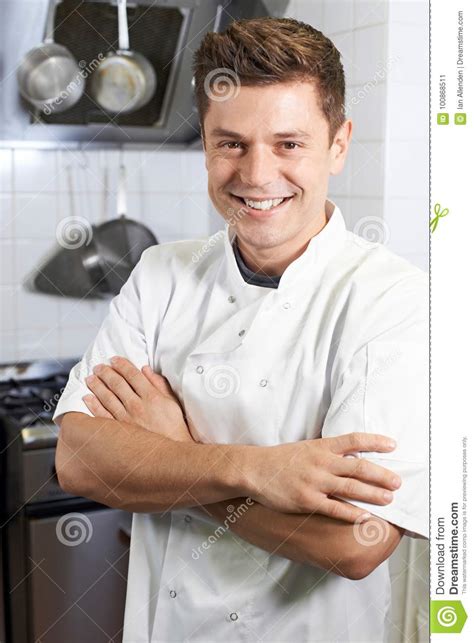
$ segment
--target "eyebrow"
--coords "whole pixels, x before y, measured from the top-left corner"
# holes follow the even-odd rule
[[[294,130],[283,132],[274,133],[272,137],[281,139],[284,138],[310,138],[310,135],[302,130],[298,129],[294,129]],[[239,133],[234,131],[221,128],[216,128],[211,131],[211,135],[216,136],[225,136],[241,140],[245,140],[245,136]]]

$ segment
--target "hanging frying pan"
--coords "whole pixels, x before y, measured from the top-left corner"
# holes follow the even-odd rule
[[[101,224],[94,229],[93,243],[83,248],[82,259],[85,270],[92,276],[102,273],[108,291],[116,294],[128,278],[133,268],[138,262],[143,251],[147,248],[158,243],[153,233],[144,225],[127,217],[126,192],[126,169],[122,163],[119,169],[117,195],[117,218]]]
[[[104,58],[94,72],[91,81],[91,93],[96,102],[107,111],[113,113],[129,113],[137,110],[149,102],[155,92],[156,86],[156,76],[153,66],[143,55],[129,49],[129,37],[127,15],[127,0],[117,0],[118,12],[119,48],[115,53],[111,52]]]
[[[54,42],[54,17],[57,0],[50,0],[47,19],[45,39],[42,44],[28,51],[17,70],[17,79],[19,90],[24,99],[34,107],[48,113],[65,111],[77,103],[83,94],[85,83],[79,65],[69,50],[64,46]]]
[[[70,248],[61,247],[47,257],[35,274],[25,284],[28,289],[55,295],[77,298],[107,298],[118,293],[146,248],[158,243],[157,239],[147,227],[140,223],[126,217],[125,169],[122,165],[120,169],[117,197],[118,218],[97,225],[90,226],[90,233],[85,243],[78,247]],[[71,195],[71,207],[73,207],[73,200]],[[76,217],[73,209],[72,218]],[[80,218],[81,224],[85,220]]]

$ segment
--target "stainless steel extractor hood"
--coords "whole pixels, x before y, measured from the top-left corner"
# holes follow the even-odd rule
[[[193,54],[206,32],[223,30],[232,20],[268,15],[283,16],[289,0],[134,0],[128,3],[130,47],[147,57],[154,67],[157,78],[156,90],[151,100],[136,112],[114,116],[103,111],[92,99],[88,87],[97,59],[117,47],[117,2],[108,0],[12,0],[2,0],[2,36],[0,40],[0,80],[2,88],[0,110],[0,145],[37,143],[41,146],[54,147],[75,142],[88,145],[161,143],[166,144],[194,145],[199,141],[198,117],[193,103],[191,63]],[[48,114],[35,110],[20,97],[15,71],[26,52],[42,42],[45,36],[46,20],[52,2],[54,13],[54,41],[68,47],[86,76],[86,89],[79,102],[65,111]]]

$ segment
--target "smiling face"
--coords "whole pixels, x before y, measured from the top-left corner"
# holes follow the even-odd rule
[[[351,123],[347,120],[335,137],[333,143],[329,145],[329,126],[318,104],[314,84],[309,82],[289,82],[263,86],[242,86],[237,94],[225,101],[210,101],[203,125],[209,195],[217,211],[231,224],[237,235],[240,249],[246,262],[253,270],[262,269],[268,274],[281,274],[288,264],[303,252],[310,239],[324,227],[326,220],[324,207],[327,195],[329,176],[342,170],[351,134]]]

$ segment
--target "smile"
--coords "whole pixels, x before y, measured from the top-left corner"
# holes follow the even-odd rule
[[[280,206],[290,200],[292,196],[271,197],[263,198],[257,198],[243,197],[233,194],[232,196],[245,204],[250,211],[271,212],[275,211]]]

